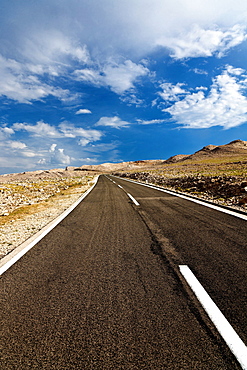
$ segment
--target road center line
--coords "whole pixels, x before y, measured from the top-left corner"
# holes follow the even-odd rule
[[[117,186],[122,189],[124,188],[120,185]]]
[[[127,193],[127,194],[129,197],[137,207],[138,206],[140,205],[136,200],[131,194]]]
[[[122,180],[131,182],[139,185],[148,187],[156,190],[161,191],[174,196],[179,197],[186,200],[205,206],[230,215],[240,218],[247,221],[247,215],[235,212],[235,211],[228,209],[220,207],[220,206],[205,202],[196,198],[192,198],[188,196],[172,191],[152,185],[146,184],[136,181],[128,179],[122,178],[121,177]]]
[[[180,265],[179,268],[181,273],[187,282],[212,321],[221,335],[236,358],[241,365],[242,369],[247,370],[247,347],[238,335],[213,301],[200,283],[187,265]]]

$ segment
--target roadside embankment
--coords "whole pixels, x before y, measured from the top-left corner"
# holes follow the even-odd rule
[[[146,172],[137,172],[133,173],[114,173],[114,175],[160,186],[173,190],[190,194],[216,203],[221,205],[233,207],[243,211],[247,211],[247,178],[232,176],[189,176],[169,178],[161,175],[157,175]]]

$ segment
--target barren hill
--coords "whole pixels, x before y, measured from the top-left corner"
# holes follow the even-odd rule
[[[178,155],[171,157],[167,160],[166,159],[165,163],[175,163],[190,160],[204,159],[208,158],[224,156],[231,155],[231,156],[244,155],[242,154],[247,155],[247,141],[237,140],[235,140],[227,144],[218,146],[213,145],[209,145],[204,147],[198,151],[197,150],[194,154],[188,155]]]
[[[105,163],[98,165],[86,165],[76,168],[74,168],[74,171],[90,171],[105,172],[122,171],[137,170],[141,170],[147,168],[145,167],[150,167],[159,165],[163,163],[165,161],[161,160],[140,160],[138,161],[123,162],[117,163]]]
[[[106,173],[119,171],[123,172],[144,171],[148,171],[156,168],[159,169],[165,165],[171,165],[181,163],[181,164],[193,161],[212,159],[223,158],[231,158],[231,160],[240,156],[247,159],[247,141],[235,140],[227,144],[218,146],[212,145],[206,146],[190,155],[178,154],[169,158],[166,160],[143,160],[115,163],[105,163],[97,165],[83,165],[79,167],[74,167],[70,166],[63,169],[42,170],[19,173],[4,175],[0,175],[0,183],[11,181],[22,181],[34,179],[39,179],[48,180],[64,178],[72,178],[81,176],[80,172],[83,172],[83,175],[92,174]]]

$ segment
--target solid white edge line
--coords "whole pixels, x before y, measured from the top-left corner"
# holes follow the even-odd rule
[[[91,192],[97,183],[99,176],[97,176],[92,186],[74,203],[70,207],[54,220],[46,226],[39,232],[25,242],[23,243],[6,256],[0,260],[0,276],[6,271],[24,255],[55,227],[70,213],[74,210],[79,203]],[[33,241],[33,237],[35,237]]]
[[[121,178],[120,179],[127,181],[144,186],[167,193],[171,195],[185,199],[193,202],[216,210],[242,219],[247,221],[247,215],[242,214],[226,209],[219,207],[219,206],[207,203],[202,200],[195,199],[188,197],[185,195],[180,194],[164,189],[153,186],[148,184],[144,184],[139,182],[127,179]]]
[[[234,355],[240,364],[243,370],[247,370],[247,347],[238,335],[213,301],[200,283],[187,265],[180,265],[179,267],[180,271],[200,302],[210,318],[223,338]]]
[[[133,201],[136,206],[139,206],[140,205],[136,200],[131,194],[127,193],[127,194],[132,201]]]

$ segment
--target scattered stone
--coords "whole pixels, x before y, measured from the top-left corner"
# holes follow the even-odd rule
[[[92,176],[88,177],[84,176],[79,178],[67,179],[62,178],[58,181],[42,180],[36,179],[35,181],[26,179],[22,182],[18,182],[10,181],[4,184],[6,192],[0,192],[0,215],[7,217],[14,211],[21,207],[27,207],[31,209],[34,204],[37,204],[37,209],[30,214],[22,214],[16,219],[10,219],[5,222],[3,217],[1,218],[4,222],[0,227],[0,232],[1,236],[0,243],[0,259],[10,252],[15,248],[41,229],[49,222],[54,219],[73,204],[91,185]],[[62,194],[61,190],[67,189],[72,185],[74,190],[67,194]],[[49,200],[54,193],[58,194],[50,202]],[[6,195],[10,193],[12,195]]]
[[[114,173],[114,175],[125,178],[129,178],[143,182],[157,185],[177,191],[191,194],[204,199],[209,200],[222,205],[226,205],[245,210],[247,201],[246,193],[247,189],[247,182],[241,178],[230,176],[213,176],[213,177],[198,175],[200,176],[185,175],[187,176],[181,177],[169,178],[164,176],[152,174],[148,172],[137,172],[135,173]]]

